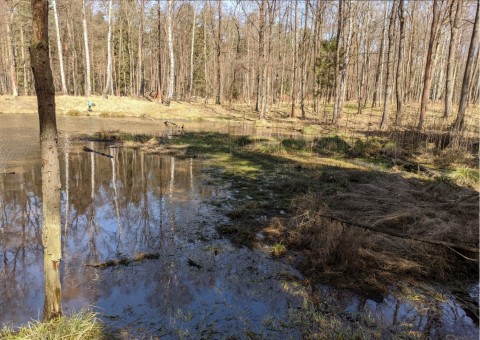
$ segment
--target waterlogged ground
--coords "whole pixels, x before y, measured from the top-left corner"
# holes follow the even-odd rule
[[[279,280],[281,274],[296,274],[285,265],[271,259],[263,252],[235,248],[216,234],[215,225],[225,221],[219,208],[207,203],[213,199],[220,201],[229,193],[225,189],[204,186],[203,163],[190,159],[182,160],[128,150],[110,149],[113,159],[85,152],[77,145],[66,146],[62,158],[62,216],[63,238],[62,296],[65,310],[72,311],[91,305],[112,328],[136,335],[166,335],[170,336],[194,334],[209,337],[229,335],[239,336],[247,331],[271,337],[277,332],[264,327],[263,320],[286,320],[287,306],[301,306],[301,299],[284,292]],[[40,166],[36,164],[30,169],[1,177],[1,223],[2,278],[0,322],[20,325],[41,314],[43,302],[41,230],[40,223]],[[114,259],[131,258],[144,253],[158,254],[159,258],[101,269],[88,266]],[[288,328],[280,332],[295,337],[300,333]],[[101,150],[101,145],[90,143],[90,147]]]
[[[177,133],[181,131],[206,131],[224,133],[235,135],[259,135],[268,137],[273,136],[282,136],[286,137],[299,136],[299,132],[278,128],[255,127],[251,122],[246,123],[234,122],[220,122],[168,120],[166,125],[164,120],[152,120],[141,118],[112,118],[80,116],[57,116],[57,124],[61,143],[73,135],[85,134],[89,135],[101,131],[113,131],[118,130],[126,133],[137,134],[147,134],[155,136],[163,136]],[[23,165],[25,161],[38,160],[40,153],[38,138],[38,116],[30,114],[0,114],[0,172],[5,171],[6,161],[18,161]]]
[[[267,248],[253,249],[239,248],[218,235],[216,226],[230,222],[224,213],[232,208],[230,186],[211,179],[217,175],[202,160],[164,156],[126,148],[111,148],[106,143],[70,143],[68,136],[72,134],[92,133],[102,129],[119,129],[134,133],[169,133],[163,122],[85,117],[60,117],[61,146],[60,157],[62,188],[62,229],[63,241],[62,288],[63,308],[68,314],[88,306],[98,312],[103,322],[112,330],[126,337],[203,338],[296,338],[318,331],[319,324],[311,324],[313,319],[320,318],[329,324],[328,329],[342,329],[342,323],[352,323],[376,329],[379,337],[389,338],[396,326],[406,335],[435,338],[455,337],[470,339],[478,339],[478,327],[453,296],[438,288],[439,300],[421,300],[415,290],[405,297],[389,295],[375,301],[350,292],[317,285],[307,286],[300,284],[303,276],[288,264],[273,258]],[[0,324],[22,325],[41,316],[43,305],[43,252],[41,244],[41,179],[36,115],[0,115],[0,172],[14,172],[0,175]],[[197,125],[198,130],[216,129],[222,132],[246,134],[255,132],[251,127],[225,125]],[[155,254],[154,258],[99,268],[94,266],[112,260],[141,258],[142,254]],[[83,145],[113,155],[112,159],[83,151]],[[478,286],[473,286],[470,295],[478,297]]]

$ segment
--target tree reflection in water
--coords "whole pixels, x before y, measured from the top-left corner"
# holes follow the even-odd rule
[[[199,174],[198,164],[190,160],[176,160],[172,157],[163,157],[130,150],[110,149],[113,159],[82,151],[81,146],[67,144],[63,147],[62,160],[62,231],[64,256],[63,277],[63,299],[66,308],[77,310],[84,306],[99,305],[107,315],[123,311],[117,298],[132,304],[139,302],[175,312],[180,305],[187,303],[191,297],[177,272],[178,262],[185,259],[173,255],[189,241],[188,228],[196,217],[195,206],[210,194],[193,186],[193,177]],[[10,321],[19,325],[37,316],[41,306],[42,274],[38,269],[41,265],[41,238],[40,217],[41,195],[40,168],[37,164],[32,170],[25,170],[20,166],[15,175],[0,177],[0,209],[0,237],[3,265],[1,271],[0,323]],[[123,256],[130,258],[140,253],[161,253],[162,257],[152,270],[153,263],[145,263],[129,270],[122,268],[100,271],[84,265],[105,261]],[[102,147],[97,145],[88,145],[94,150]],[[134,288],[137,283],[146,287]]]
[[[63,256],[62,289],[64,310],[69,311],[92,305],[112,327],[131,331],[141,337],[164,335],[175,337],[177,329],[186,329],[196,334],[211,326],[221,334],[232,334],[240,338],[246,328],[272,338],[279,338],[279,333],[260,322],[266,318],[286,320],[288,307],[298,308],[302,303],[302,297],[284,290],[278,274],[298,275],[287,265],[271,259],[261,251],[235,248],[216,234],[215,225],[227,222],[215,205],[204,203],[212,198],[221,203],[229,192],[221,186],[205,185],[202,160],[181,159],[145,153],[138,150],[110,148],[97,144],[88,146],[113,155],[113,159],[82,151],[82,145],[71,144],[62,154],[62,214]],[[42,274],[41,221],[40,164],[15,167],[16,175],[0,176],[0,323],[10,322],[19,325],[39,316],[42,306]],[[357,298],[352,294],[340,295],[328,289],[322,299],[329,297],[353,314],[368,310],[389,323],[397,325],[408,322],[435,335],[442,335],[442,328],[463,326],[466,334],[476,334],[476,329],[458,306],[449,301],[445,303],[455,311],[450,313],[444,305],[445,316],[440,322],[427,313],[423,313],[414,306],[390,297],[380,303]],[[100,270],[85,265],[123,257],[132,258],[139,253],[158,253],[161,258],[123,266],[115,266]],[[281,331],[295,338],[300,336],[293,327]],[[187,266],[189,257],[201,264],[201,269]]]

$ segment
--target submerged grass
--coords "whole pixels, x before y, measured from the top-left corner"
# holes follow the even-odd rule
[[[466,260],[462,256],[475,257],[479,254],[455,253],[450,249],[409,240],[409,236],[478,247],[478,171],[458,161],[443,168],[430,165],[439,175],[432,176],[418,167],[417,150],[411,150],[384,136],[348,140],[338,135],[309,139],[282,139],[251,137],[235,137],[217,133],[180,133],[169,138],[137,137],[116,132],[122,142],[129,141],[152,152],[166,153],[184,157],[201,157],[208,166],[210,184],[224,186],[227,182],[232,194],[231,199],[218,203],[231,221],[217,227],[218,232],[238,246],[256,247],[260,245],[274,256],[295,264],[309,282],[330,284],[337,288],[345,288],[370,297],[378,297],[405,282],[415,286],[434,286],[439,284],[454,288],[479,279],[477,262]],[[306,338],[357,338],[362,339],[392,337],[416,338],[420,335],[410,328],[385,329],[382,324],[373,324],[367,314],[348,321],[336,312],[320,313],[310,305],[300,310],[293,311],[292,317],[303,330]],[[354,227],[329,219],[324,215],[371,226],[384,231],[405,235],[407,240]],[[479,306],[477,302],[468,300],[466,304]]]
[[[104,327],[98,319],[97,314],[91,311],[85,310],[70,316],[64,316],[47,322],[33,321],[29,323],[25,326],[18,329],[11,327],[5,327],[0,330],[0,339],[5,340],[36,340],[40,339],[45,340],[86,340],[111,339],[111,337],[106,335]]]
[[[327,339],[333,339],[337,340],[350,339],[366,340],[375,339],[419,339],[424,338],[423,333],[413,330],[414,326],[407,323],[396,325],[386,325],[380,322],[370,314],[365,312],[347,315],[342,315],[341,311],[332,310],[332,307],[325,304],[315,304],[305,299],[300,309],[291,309],[289,313],[294,325],[300,328],[303,334],[303,338],[308,340]]]
[[[227,214],[232,222],[218,227],[218,231],[237,245],[252,247],[263,242],[271,249],[274,256],[284,255],[288,258],[297,258],[297,265],[307,277],[316,282],[324,282],[370,294],[382,293],[402,280],[424,282],[458,282],[478,278],[477,263],[467,261],[449,249],[397,238],[352,227],[326,219],[321,215],[328,215],[409,236],[464,244],[478,248],[478,193],[474,190],[478,184],[478,170],[463,166],[436,170],[443,175],[432,177],[427,173],[418,170],[415,153],[385,136],[347,141],[339,135],[310,139],[279,139],[251,137],[236,137],[215,133],[182,133],[167,139],[151,140],[149,135],[139,138],[134,136],[122,137],[122,140],[137,138],[155,152],[163,152],[192,157],[203,157],[209,166],[212,185],[229,183],[233,196],[231,202],[222,202],[222,207],[231,207]],[[402,164],[412,165],[413,170],[407,167],[395,165],[398,158],[405,159]],[[259,239],[258,233],[262,233],[267,237]]]
[[[144,260],[154,260],[159,259],[160,255],[161,254],[155,253],[141,253],[134,255],[132,259],[127,258],[123,258],[97,263],[92,264],[88,264],[86,265],[94,268],[103,269],[115,266],[124,265],[122,266],[127,266],[134,263],[146,261]]]

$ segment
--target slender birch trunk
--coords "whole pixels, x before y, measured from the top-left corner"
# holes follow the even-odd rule
[[[480,29],[479,20],[480,0],[477,0],[477,4],[475,20],[468,54],[467,61],[462,84],[461,93],[458,112],[456,120],[454,124],[454,128],[458,131],[463,129],[465,121],[465,113],[469,100],[469,94],[470,84],[473,78],[474,59],[475,55],[479,52]]]
[[[421,98],[420,114],[419,118],[419,122],[417,127],[419,130],[423,129],[426,115],[427,104],[430,92],[432,61],[434,53],[435,42],[437,38],[436,36],[438,24],[439,15],[438,0],[433,0],[433,17],[432,22],[429,42],[424,76],[423,87]]]
[[[404,15],[404,0],[400,0],[398,12],[399,23],[400,37],[398,48],[397,70],[396,73],[396,118],[395,125],[401,125],[402,118],[403,100],[404,100],[402,76],[403,74],[403,59],[404,51],[405,31],[404,24],[405,20]]]
[[[301,75],[302,73],[301,82],[301,109],[302,119],[306,118],[305,100],[306,92],[306,88],[305,90],[307,79],[307,75],[308,75],[306,66],[308,53],[307,38],[308,16],[309,0],[305,0],[305,8],[304,29],[302,42],[303,46],[303,52],[301,68]]]
[[[107,94],[111,86],[112,76],[112,56],[111,47],[112,25],[112,14],[113,0],[109,0],[109,6],[108,25],[107,46],[107,71],[106,82],[105,87],[103,91],[103,98],[107,99]]]
[[[221,39],[222,31],[222,0],[217,0],[218,2],[218,13],[219,17],[218,21],[218,25],[217,52],[217,85],[216,104],[219,105],[221,104],[221,47],[222,37]]]
[[[264,72],[266,67],[265,62],[265,50],[264,35],[265,33],[267,1],[263,0],[261,2],[259,17],[259,26],[258,35],[259,39],[258,52],[258,69],[256,82],[257,87],[256,100],[256,109],[259,114],[259,119],[264,119],[265,108],[263,104],[265,95],[265,88],[264,84],[266,80]]]
[[[366,25],[365,23],[366,28],[362,29],[360,43],[361,46],[363,42],[363,48],[359,47],[359,58],[358,60],[362,59],[362,63],[359,80],[358,93],[358,103],[357,114],[362,114],[362,109],[363,97],[365,85],[365,75],[367,68],[367,54],[368,56],[367,50],[369,47],[370,23],[370,13],[368,13],[368,8],[367,6],[366,21]]]
[[[144,20],[145,0],[140,0],[140,25],[138,33],[138,60],[137,83],[137,97],[144,96],[144,82],[143,49],[143,38],[144,24]]]
[[[382,97],[381,96],[381,90],[383,70],[384,58],[384,49],[386,37],[387,18],[388,8],[388,3],[385,3],[384,19],[383,23],[382,38],[380,45],[377,68],[375,76],[375,83],[374,87],[375,89],[373,95],[372,104],[372,108],[380,105],[378,98]]]
[[[341,48],[343,44],[344,18],[343,0],[339,0],[338,14],[338,18],[336,40],[335,68],[335,90],[334,103],[332,123],[336,124],[338,116],[338,102],[340,78],[341,77],[340,72],[340,61],[341,63],[340,56]]]
[[[64,95],[68,94],[65,77],[64,67],[63,56],[63,51],[61,41],[61,35],[59,19],[56,3],[56,0],[52,0],[53,11],[54,11],[55,24],[57,40],[57,45],[59,60],[60,70],[61,82],[62,94]]]
[[[335,98],[334,109],[333,123],[337,124],[342,117],[343,113],[343,105],[345,94],[346,88],[346,84],[347,70],[349,63],[349,57],[351,41],[352,19],[352,5],[351,0],[349,0],[348,4],[349,10],[348,8],[347,16],[348,24],[346,33],[342,39],[345,43],[344,44],[344,55],[342,59],[342,66],[338,77],[338,81]],[[340,14],[343,16],[343,13]]]
[[[209,91],[208,81],[207,60],[207,46],[206,25],[206,8],[204,8],[203,25],[203,43],[204,63],[204,69],[205,89],[205,97],[204,102],[206,105],[208,101]]]
[[[160,104],[163,100],[163,90],[162,69],[162,65],[161,44],[161,5],[160,0],[158,0],[157,24],[158,38],[158,46],[157,44],[158,52],[157,63],[158,71],[157,78],[158,76],[157,93],[157,99]]]
[[[168,0],[167,21],[168,41],[170,61],[170,65],[169,80],[167,96],[165,103],[168,107],[169,106],[173,96],[174,88],[175,66],[174,54],[173,45],[172,19],[173,13],[173,0]]]
[[[388,42],[389,40],[388,48],[386,69],[385,90],[383,108],[383,113],[381,122],[380,129],[385,129],[388,127],[389,111],[389,99],[391,92],[391,66],[394,58],[393,53],[394,45],[395,45],[394,41],[395,19],[396,14],[398,6],[398,0],[394,0],[394,1],[390,17],[389,29],[389,33]]]
[[[454,76],[455,62],[455,51],[456,49],[459,25],[459,21],[461,9],[462,0],[458,0],[457,2],[453,2],[450,4],[449,11],[450,35],[450,41],[448,54],[447,69],[446,83],[445,102],[445,109],[443,117],[446,118],[450,117],[453,98],[453,91],[455,80]]]
[[[14,31],[13,33],[14,15],[13,0],[8,0],[10,1],[6,1],[7,21],[6,19],[7,37],[7,44],[8,54],[10,58],[10,71],[9,69],[12,92],[12,95],[17,98],[18,94],[17,68],[16,58],[15,47]]]
[[[296,83],[297,69],[298,49],[297,45],[298,39],[298,0],[295,0],[295,17],[294,22],[295,20],[294,27],[294,42],[293,46],[294,52],[293,59],[293,75],[292,79],[291,100],[291,111],[290,116],[291,118],[295,118],[296,114],[296,110],[295,106],[296,102]]]
[[[82,22],[83,28],[84,41],[85,51],[86,72],[85,76],[86,78],[86,82],[85,93],[86,97],[90,97],[91,93],[91,89],[90,60],[89,46],[88,35],[87,22],[86,17],[85,0],[82,0],[82,10],[83,18]]]
[[[322,32],[321,27],[322,23],[321,8],[321,4],[320,0],[316,0],[315,5],[315,20],[314,24],[313,47],[313,74],[314,80],[313,103],[313,110],[314,114],[318,114],[320,110],[319,105],[319,96],[320,92],[319,85],[319,81],[317,78],[317,62],[318,48],[318,44],[322,35],[321,32]]]
[[[28,85],[27,74],[26,57],[24,39],[24,33],[23,28],[24,27],[20,26],[21,38],[21,49],[22,57],[23,77],[23,83],[24,95],[28,95]]]
[[[194,65],[194,50],[195,38],[196,18],[196,11],[194,6],[193,9],[193,13],[192,32],[191,43],[190,64],[190,71],[189,92],[189,100],[191,100],[192,96],[193,83]]]

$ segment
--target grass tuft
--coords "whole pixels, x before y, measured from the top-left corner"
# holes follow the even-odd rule
[[[0,330],[0,339],[5,340],[35,340],[40,339],[45,340],[49,340],[66,339],[64,340],[77,339],[86,340],[107,339],[108,337],[105,333],[104,327],[98,319],[97,314],[91,311],[85,310],[70,316],[65,316],[46,322],[34,321],[30,322],[24,327],[17,329],[10,327],[5,327]]]
[[[458,167],[452,172],[450,176],[453,180],[453,181],[459,185],[468,187],[473,188],[478,190],[480,182],[480,175],[479,170],[465,167]]]
[[[286,246],[281,243],[282,242],[276,242],[272,247],[271,251],[273,256],[278,257],[279,257],[286,254],[287,250]]]

